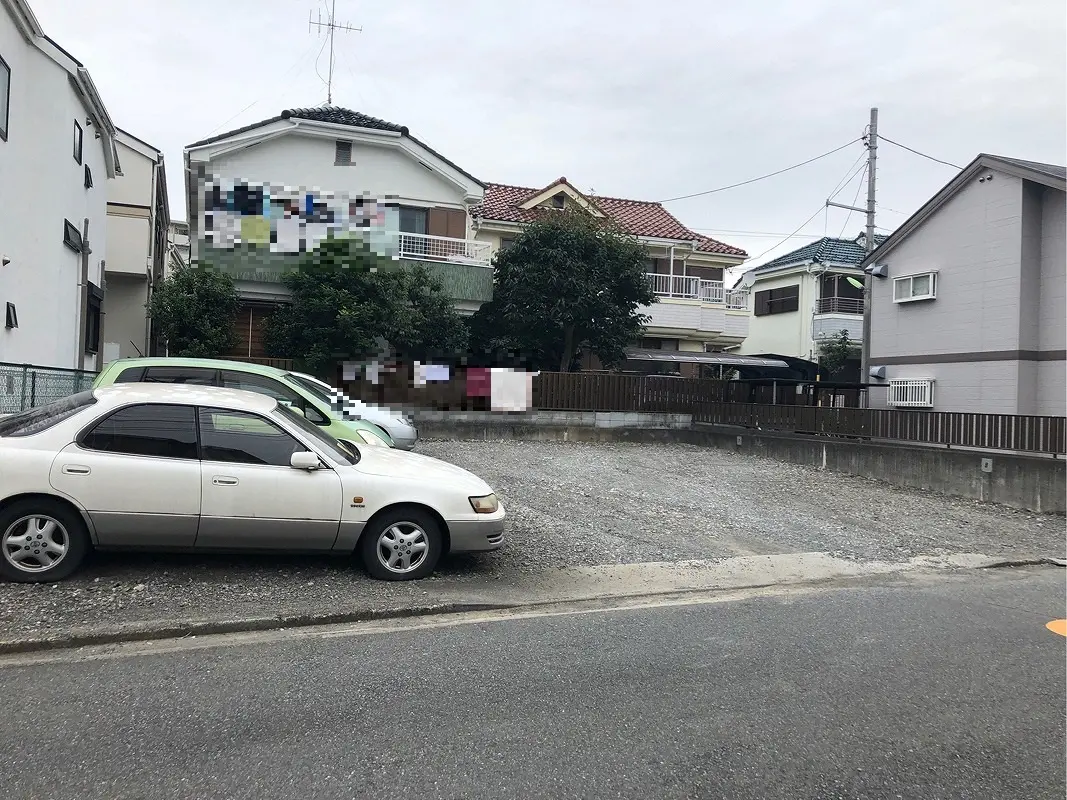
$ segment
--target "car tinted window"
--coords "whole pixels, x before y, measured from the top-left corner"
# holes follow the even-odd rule
[[[292,374],[288,374],[288,378],[297,383],[315,397],[325,402],[330,403],[333,399],[331,395],[321,386],[300,376]]]
[[[325,424],[329,422],[328,418],[296,391],[292,388],[275,379],[264,376],[227,370],[222,372],[222,385],[227,388],[254,392],[274,398],[281,405],[290,405],[301,410],[316,424]]]
[[[46,430],[97,402],[95,397],[91,391],[85,391],[66,397],[54,402],[16,414],[0,420],[0,437],[20,437],[32,435]]]
[[[193,406],[157,404],[141,404],[120,409],[100,422],[81,438],[81,445],[90,449],[123,454],[188,459],[197,459],[197,447],[195,413]]]
[[[163,383],[197,385],[212,386],[216,385],[216,378],[217,370],[204,368],[167,367],[148,367],[142,381],[148,383]]]
[[[288,467],[293,453],[308,450],[305,446],[273,423],[257,415],[231,410],[205,408],[200,410],[200,431],[203,461],[211,461]]]
[[[132,368],[128,368],[121,371],[114,380],[115,383],[134,382],[140,382],[144,374],[145,369],[141,367],[136,367]]]
[[[287,406],[279,405],[274,412],[296,426],[304,433],[313,439],[321,448],[325,452],[338,463],[345,464],[353,464],[358,463],[360,456],[357,450],[351,451],[320,428]]]

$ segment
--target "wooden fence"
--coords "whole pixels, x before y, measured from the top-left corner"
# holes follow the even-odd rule
[[[798,393],[796,384],[772,385],[666,376],[621,375],[606,373],[543,373],[534,380],[534,408],[550,410],[692,413],[694,421],[773,431],[790,432],[830,437],[899,441],[958,447],[1050,454],[1067,454],[1067,419],[1060,417],[837,407],[834,398],[842,395],[836,390],[803,385]]]
[[[703,402],[694,407],[694,421],[774,431],[802,433],[829,437],[900,441],[957,447],[1053,454],[1067,454],[1067,419],[1060,417],[908,410],[841,408],[810,406],[768,405],[712,402]]]
[[[665,376],[606,373],[544,373],[533,379],[532,408],[546,410],[692,414],[695,421],[771,431],[788,432],[827,437],[899,441],[945,446],[1059,455],[1067,453],[1067,419],[1058,417],[860,408],[862,390],[811,385],[769,381],[751,382]],[[404,366],[383,375],[380,384],[357,381],[338,383],[349,395],[371,403],[412,408],[451,410],[489,410],[489,398],[467,398],[465,370],[455,369],[449,381],[414,387],[410,368]]]

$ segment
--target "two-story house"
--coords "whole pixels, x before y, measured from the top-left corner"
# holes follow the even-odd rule
[[[856,346],[856,355],[837,379],[858,381],[859,377],[864,308],[863,274],[860,265],[866,255],[866,236],[862,234],[852,239],[824,237],[745,272],[737,286],[746,289],[751,316],[747,337],[737,352],[744,354],[773,354],[818,362],[820,343],[845,331]],[[876,244],[886,238],[876,235]]]
[[[565,176],[540,189],[492,183],[485,184],[485,202],[472,210],[475,240],[486,243],[491,254],[509,246],[525,227],[545,212],[573,208],[613,222],[621,231],[636,237],[648,250],[648,277],[658,302],[638,310],[649,317],[644,340],[634,343],[636,351],[665,350],[699,353],[719,351],[744,341],[748,328],[745,293],[724,288],[724,271],[743,262],[748,255],[740,249],[691,231],[657,202],[608,197],[580,192]],[[681,368],[682,374],[694,374],[699,363],[687,360]],[[642,369],[645,358],[628,363],[627,368]]]
[[[0,205],[0,311],[4,323],[0,331],[0,361],[73,369],[97,369],[102,341],[103,262],[107,248],[107,181],[119,172],[113,124],[86,68],[45,34],[25,0],[0,0]]]
[[[490,245],[474,240],[469,211],[483,202],[485,187],[480,181],[412,135],[407,128],[343,108],[289,109],[272,118],[191,144],[185,149],[190,255],[193,264],[225,270],[235,277],[243,305],[237,324],[240,342],[236,356],[263,356],[262,338],[267,317],[288,295],[281,279],[327,236],[357,232],[380,254],[407,264],[422,263],[439,276],[461,312],[471,313],[492,295]]]
[[[120,129],[117,133],[116,140],[123,172],[107,186],[107,246],[105,268],[106,289],[102,354],[104,364],[114,359],[154,354],[148,309],[153,287],[163,279],[168,256],[169,207],[163,155],[157,148]]]
[[[871,382],[886,388],[869,392],[871,405],[951,411],[1064,416],[1067,399],[1067,209],[1065,205],[1066,167],[981,154],[898,228],[862,265],[871,273],[871,306],[869,368]]]

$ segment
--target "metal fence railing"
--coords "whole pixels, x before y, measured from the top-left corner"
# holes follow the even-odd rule
[[[96,376],[95,372],[22,364],[0,363],[0,414],[12,414],[31,408],[37,407],[90,388]]]

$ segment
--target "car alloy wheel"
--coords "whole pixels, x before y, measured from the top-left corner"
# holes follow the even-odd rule
[[[387,527],[378,537],[376,544],[376,552],[380,564],[391,573],[401,575],[415,571],[424,563],[430,551],[429,541],[426,532],[416,522],[406,521],[398,521]]]
[[[21,517],[8,526],[3,535],[1,544],[5,560],[17,570],[27,573],[43,573],[53,570],[66,558],[71,546],[71,538],[63,523],[48,514],[38,513]]]

